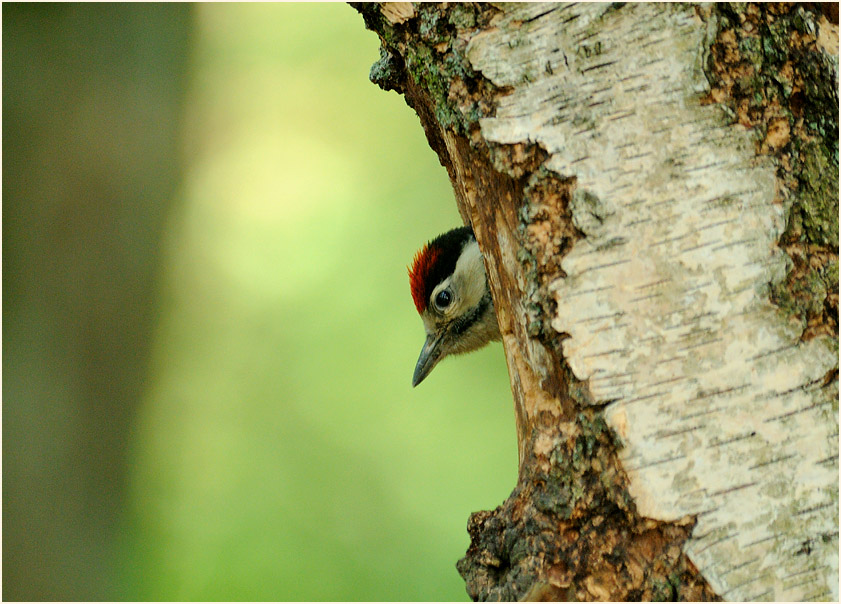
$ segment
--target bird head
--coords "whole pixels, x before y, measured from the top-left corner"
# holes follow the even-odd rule
[[[485,271],[483,258],[472,230],[468,227],[460,227],[447,232],[430,241],[417,253],[409,270],[412,298],[424,324],[426,338],[414,372],[412,383],[416,387],[444,357],[449,355],[469,352],[501,338]]]

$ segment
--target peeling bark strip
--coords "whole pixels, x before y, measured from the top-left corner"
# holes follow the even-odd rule
[[[799,121],[816,87],[834,87],[835,81],[813,81],[799,97],[791,86],[791,120],[784,111],[765,111],[761,133],[723,104],[733,89],[749,90],[748,81],[728,85],[718,66],[738,61],[714,9],[658,4],[401,5],[396,7],[357,6],[383,42],[383,57],[372,71],[372,80],[405,94],[450,175],[463,218],[472,224],[486,260],[514,392],[521,465],[518,486],[502,507],[470,517],[471,548],[458,567],[476,599],[664,599],[838,599],[838,505],[837,330],[811,329],[769,301],[783,299],[791,260],[777,245],[785,231],[786,245],[826,273],[834,260],[835,282],[819,301],[837,304],[837,222],[823,221],[833,183],[837,191],[838,152],[819,137],[837,137],[837,119]],[[818,40],[831,47],[831,27],[782,5],[773,10],[816,30],[800,41],[791,65]],[[805,176],[796,188],[785,179],[787,164],[824,166],[818,185]],[[788,214],[800,216],[810,247],[799,246]],[[757,43],[770,58],[779,39],[761,31]],[[789,25],[768,17],[764,27],[778,36]],[[800,69],[792,65],[784,77],[797,85]]]

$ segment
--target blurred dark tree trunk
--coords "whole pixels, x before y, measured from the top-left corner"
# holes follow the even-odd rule
[[[510,373],[520,452],[519,481],[511,495],[497,510],[472,514],[468,526],[473,543],[458,567],[473,599],[631,600],[636,599],[837,599],[838,480],[837,413],[838,185],[837,10],[817,5],[445,4],[354,4],[383,45],[370,77],[380,86],[404,95],[449,173],[462,217],[476,232],[488,269]]]
[[[6,4],[3,15],[3,600],[112,600],[123,597],[114,581],[115,535],[125,494],[126,456],[132,422],[143,389],[153,321],[160,243],[165,219],[181,176],[180,134],[191,21],[189,5]]]

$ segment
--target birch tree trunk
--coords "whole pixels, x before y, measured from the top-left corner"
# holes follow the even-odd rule
[[[562,4],[385,4],[355,5],[382,41],[382,56],[370,74],[375,83],[405,95],[450,176],[462,218],[473,227],[485,258],[511,379],[520,453],[519,482],[497,510],[473,513],[467,526],[473,543],[458,565],[472,599],[601,600],[649,599],[828,600],[838,599],[838,178],[837,13],[816,5]]]

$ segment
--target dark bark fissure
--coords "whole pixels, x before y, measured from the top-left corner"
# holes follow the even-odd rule
[[[772,287],[771,300],[802,326],[804,341],[823,334],[838,337],[838,100],[836,87],[825,83],[836,80],[830,58],[818,48],[819,21],[826,18],[837,20],[837,4],[830,5],[779,3],[759,4],[726,3],[716,6],[720,28],[711,49],[707,70],[712,89],[707,101],[721,103],[728,107],[734,122],[757,132],[757,154],[773,156],[777,165],[777,177],[783,203],[790,205],[787,227],[780,240],[780,246],[792,261],[786,280]]]

